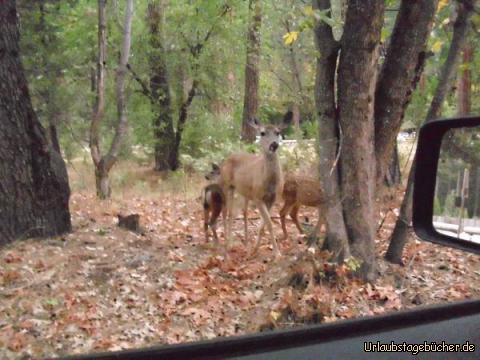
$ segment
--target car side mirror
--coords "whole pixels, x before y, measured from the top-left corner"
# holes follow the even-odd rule
[[[480,117],[466,117],[431,121],[422,126],[420,130],[416,156],[415,178],[413,196],[413,225],[415,233],[423,240],[463,250],[480,254]]]

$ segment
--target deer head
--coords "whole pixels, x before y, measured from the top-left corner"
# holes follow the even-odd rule
[[[220,168],[217,164],[213,163],[211,165],[212,169],[205,175],[205,179],[209,181],[215,182],[219,179],[220,175]]]
[[[264,125],[260,124],[256,118],[252,118],[249,123],[256,131],[259,136],[260,134],[260,139],[259,143],[263,153],[266,154],[274,154],[278,148],[281,140],[281,131],[289,125],[285,122],[279,126],[270,124]]]

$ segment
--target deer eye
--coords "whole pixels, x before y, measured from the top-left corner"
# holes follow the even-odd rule
[[[266,135],[265,131],[261,131],[260,134],[261,136],[265,136]]]
[[[276,136],[279,136],[280,134],[280,132],[279,131],[275,131]]]

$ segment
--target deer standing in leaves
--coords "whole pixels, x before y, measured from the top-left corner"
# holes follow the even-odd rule
[[[284,119],[284,123],[280,126],[270,125],[262,125],[255,119],[248,122],[260,136],[259,142],[262,154],[237,153],[230,156],[224,161],[221,167],[221,177],[227,205],[227,222],[225,230],[226,244],[228,250],[230,241],[233,217],[233,201],[234,193],[237,192],[245,198],[246,202],[245,209],[249,200],[254,202],[260,213],[262,221],[256,244],[252,253],[255,254],[260,245],[262,231],[266,225],[269,231],[275,257],[281,256],[273,231],[273,227],[270,215],[270,210],[278,194],[282,191],[283,179],[282,171],[277,152],[281,139],[281,131],[287,124],[288,119]],[[245,233],[245,243],[247,240],[247,233]]]
[[[288,213],[302,235],[303,231],[298,221],[298,211],[300,206],[317,207],[319,211],[319,219],[316,228],[316,232],[319,232],[321,225],[325,223],[324,214],[324,209],[326,205],[326,200],[319,180],[301,175],[290,175],[286,177],[282,194],[285,203],[280,211],[281,224],[285,240],[288,236],[285,223],[286,216]]]
[[[218,165],[212,163],[212,169],[205,177],[210,183],[203,189],[202,200],[204,211],[204,230],[206,243],[209,239],[209,235],[208,228],[210,227],[212,231],[215,245],[218,245],[218,238],[216,230],[217,226],[217,222],[220,215],[222,212],[224,221],[226,221],[226,217],[225,196],[222,187],[219,183],[220,175],[220,169]]]

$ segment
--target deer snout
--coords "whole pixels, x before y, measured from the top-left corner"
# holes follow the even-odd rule
[[[271,142],[270,148],[269,146],[270,151],[274,152],[278,149],[279,145],[277,142],[273,142],[272,144]]]

